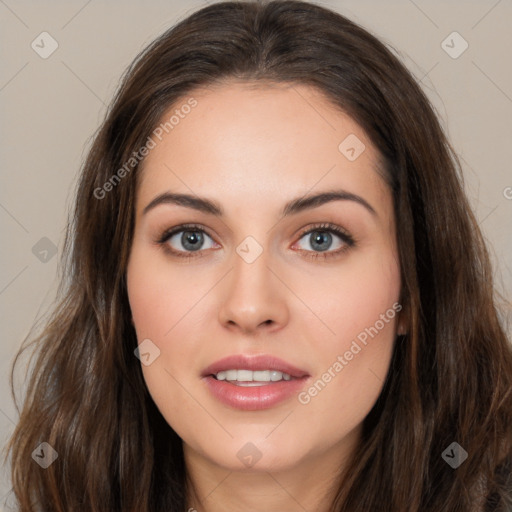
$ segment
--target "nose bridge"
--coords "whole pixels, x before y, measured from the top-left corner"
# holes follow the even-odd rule
[[[233,258],[233,270],[232,274],[233,285],[243,291],[251,292],[247,287],[252,287],[254,292],[259,292],[271,286],[269,278],[271,274],[270,267],[270,256],[268,248],[265,248],[252,237],[246,237],[236,248]]]
[[[270,251],[261,244],[255,238],[248,236],[236,248],[232,258],[232,270],[227,277],[227,283],[224,289],[220,311],[220,320],[224,323],[235,323],[245,330],[251,330],[261,324],[278,323],[283,323],[286,318],[287,309],[283,292],[282,285],[273,273]]]

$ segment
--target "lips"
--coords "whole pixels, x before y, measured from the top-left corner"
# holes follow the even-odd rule
[[[276,357],[265,355],[248,356],[242,355],[233,355],[214,362],[203,371],[201,376],[206,388],[213,397],[226,406],[243,411],[255,411],[271,408],[297,395],[306,384],[310,376],[307,371],[301,369]],[[230,374],[235,368],[238,375],[255,372],[264,372],[268,370],[289,375],[288,379],[274,381],[260,382],[254,386],[252,382],[244,383],[217,379],[218,372],[226,372]]]
[[[309,376],[308,372],[298,368],[276,357],[268,355],[256,355],[252,356],[238,355],[233,355],[224,358],[213,363],[204,370],[201,375],[202,377],[213,376],[221,371],[225,371],[233,369],[239,369],[257,371],[273,370],[288,374],[293,378],[300,378]]]

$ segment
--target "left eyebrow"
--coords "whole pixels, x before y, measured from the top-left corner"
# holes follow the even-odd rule
[[[283,217],[293,214],[295,214],[305,210],[314,208],[332,201],[343,200],[353,201],[363,206],[374,216],[378,217],[376,210],[363,198],[360,196],[344,190],[334,190],[320,193],[313,195],[305,196],[292,200],[286,204],[282,212]]]
[[[330,202],[340,200],[346,200],[355,202],[361,205],[374,216],[378,217],[376,210],[362,197],[344,190],[335,190],[318,193],[314,195],[304,196],[292,200],[285,204],[281,214],[284,217],[299,213],[306,210],[315,208]],[[187,194],[181,194],[166,192],[155,197],[143,210],[143,216],[150,210],[161,204],[173,204],[197,210],[202,212],[220,217],[224,217],[224,212],[221,206],[216,202],[209,199]]]

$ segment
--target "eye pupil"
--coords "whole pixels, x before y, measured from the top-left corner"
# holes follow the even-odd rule
[[[184,231],[181,238],[181,241],[184,247],[188,250],[196,250],[201,247],[203,240],[203,236],[201,232],[195,231]]]
[[[315,231],[311,233],[311,238],[312,242],[311,243],[312,247],[320,251],[324,251],[328,249],[332,240],[332,235],[325,231]]]

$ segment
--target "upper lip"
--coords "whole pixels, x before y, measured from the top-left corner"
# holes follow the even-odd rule
[[[274,356],[264,354],[248,356],[235,354],[221,359],[206,367],[201,375],[204,377],[217,374],[218,372],[233,369],[243,369],[255,371],[272,370],[279,371],[287,374],[295,378],[299,378],[310,375],[306,371],[298,368]]]

